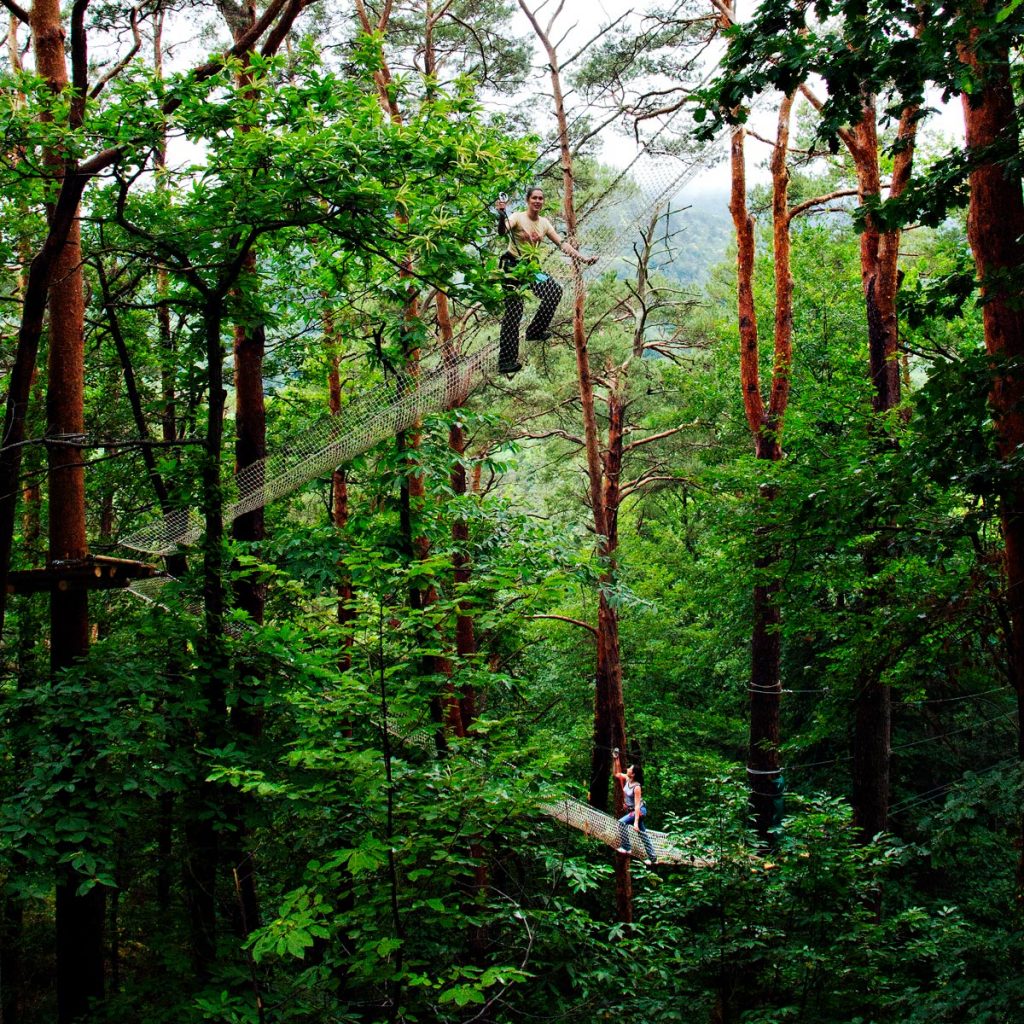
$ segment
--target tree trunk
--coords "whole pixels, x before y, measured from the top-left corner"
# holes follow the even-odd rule
[[[753,289],[755,253],[754,222],[747,209],[745,169],[745,129],[737,127],[731,139],[731,211],[737,238],[737,302],[740,351],[740,380],[745,412],[757,459],[777,463],[783,456],[781,437],[789,395],[792,359],[793,283],[791,272],[787,153],[793,94],[780,103],[776,140],[771,159],[775,290],[773,371],[767,406],[761,395],[758,328]],[[770,521],[770,504],[778,494],[775,485],[759,486],[759,524],[755,529],[754,582],[752,597],[751,669],[749,691],[750,724],[747,768],[752,818],[762,844],[770,841],[770,830],[777,822],[782,779],[779,757],[781,682],[781,652],[778,565],[779,556]]]
[[[975,30],[960,49],[960,58],[980,80],[976,89],[962,95],[968,156],[971,160],[968,236],[981,286],[984,332],[987,351],[994,358],[990,401],[995,422],[999,456],[1011,460],[1024,444],[1024,377],[1018,364],[1024,355],[1024,311],[1020,304],[1022,268],[1024,264],[1024,205],[1020,174],[1019,124],[1008,50],[988,39],[983,54],[974,48],[980,34]],[[1013,482],[1000,493],[1005,554],[1006,596],[1009,620],[1008,669],[1018,700],[1018,756],[1024,760],[1024,484]],[[1018,897],[1024,901],[1024,834],[1022,830],[1017,878]],[[967,11],[990,14],[998,7],[994,0],[984,0]]]
[[[222,299],[210,295],[204,309],[208,386],[207,440],[203,456],[203,508],[205,523],[203,554],[204,628],[199,651],[198,684],[199,710],[195,728],[199,748],[217,748],[225,743],[227,658],[223,636],[225,605],[223,574],[224,555],[223,498],[220,473],[225,395],[223,384]],[[198,753],[186,805],[184,882],[190,925],[190,949],[194,973],[199,982],[209,978],[216,959],[217,916],[217,884],[222,855],[215,818],[219,816],[221,797],[220,788],[206,781],[207,763]]]
[[[860,239],[862,289],[865,297],[868,333],[870,374],[874,390],[873,403],[876,411],[888,411],[900,402],[900,385],[895,297],[895,258],[898,253],[899,232],[881,232],[873,216],[868,215]],[[866,93],[863,98],[862,117],[851,133],[849,148],[854,160],[858,186],[858,201],[863,205],[881,198],[881,180],[875,96]],[[890,259],[884,262],[881,258],[882,238],[887,236],[886,250]]]
[[[872,214],[867,215],[860,241],[862,286],[865,302],[869,349],[869,370],[874,392],[872,400],[875,412],[882,416],[899,406],[901,395],[897,309],[898,261],[901,232],[897,229],[882,230]],[[887,828],[890,793],[891,688],[880,680],[880,672],[870,666],[859,680],[854,698],[853,795],[854,818],[864,842]],[[859,201],[862,205],[881,198],[881,179],[875,96],[864,94],[862,119],[845,138],[856,169]],[[912,105],[903,109],[897,134],[899,142],[893,166],[889,195],[893,199],[904,191],[912,169],[918,107]],[[880,423],[876,435],[885,444],[885,423]],[[876,560],[874,551],[864,552],[866,566]]]
[[[84,431],[84,305],[80,235],[76,207],[56,249],[51,272],[41,284],[49,284],[50,343],[47,383],[47,436],[72,440]],[[104,888],[98,884],[79,896],[80,875],[67,863],[56,869],[56,925],[58,1021],[65,1024],[88,1014],[91,1004],[104,998]],[[48,455],[49,483],[49,561],[80,559],[87,555],[84,475],[81,449],[71,443],[51,446]],[[88,592],[84,589],[52,590],[50,606],[51,671],[55,677],[87,655],[89,644]],[[31,11],[31,26],[36,57],[36,69],[55,90],[68,86],[59,0],[34,0]],[[69,804],[90,804],[89,785],[76,778],[77,790],[64,796]],[[54,177],[62,178],[65,170],[61,155],[49,152],[44,158]],[[64,773],[71,778],[88,751],[82,747]],[[69,738],[60,734],[58,741],[66,743]],[[58,221],[55,209],[51,223]]]
[[[348,627],[355,617],[355,612],[352,607],[353,591],[350,575],[345,564],[343,555],[339,555],[338,562],[339,576],[337,586],[337,621],[342,630],[342,645],[338,659],[338,669],[341,674],[350,670],[352,660],[351,654],[354,639]],[[335,416],[341,415],[340,343],[332,312],[328,309],[324,314],[324,336],[328,354],[328,403],[330,415]],[[332,475],[331,492],[331,516],[333,524],[340,532],[347,526],[349,515],[348,474],[345,465],[335,469]],[[349,727],[345,734],[352,734]]]
[[[266,416],[263,381],[266,330],[262,321],[250,324],[236,323],[233,330],[235,405],[235,471],[237,475],[252,467],[261,474],[266,456]],[[260,924],[254,854],[248,847],[247,809],[254,803],[250,795],[234,793],[225,812],[230,820],[229,847],[224,850],[225,861],[233,866],[237,896],[236,932],[244,938]],[[237,666],[236,696],[230,711],[230,724],[239,742],[250,749],[259,741],[264,726],[260,699],[265,684],[259,669],[249,663]],[[243,572],[237,560],[233,566],[233,594],[235,603],[257,625],[264,624],[265,586],[256,572]],[[237,517],[232,525],[232,538],[256,550],[265,537],[265,514],[263,503]],[[222,2],[220,7],[237,46],[256,23],[255,5],[238,6]],[[257,254],[251,249],[243,260],[234,297],[241,300],[245,293],[258,291]],[[249,65],[253,50],[241,54],[244,66],[237,79],[243,90],[254,81]],[[244,122],[238,129],[243,134],[250,129]]]
[[[608,601],[605,588],[614,578],[614,561],[600,582],[593,732],[589,801],[596,809],[607,810],[612,767],[610,747],[627,748],[617,612]],[[617,514],[617,471],[609,474],[609,463],[602,463],[585,319],[585,292],[579,262],[573,261],[573,337],[584,432],[589,498],[600,552],[611,561],[615,553],[614,524],[609,525],[607,498],[613,499],[612,517]],[[574,197],[573,154],[556,47],[523,0],[518,0],[547,54],[558,134],[562,175],[563,209],[568,243],[578,250],[577,221]],[[616,855],[616,902],[618,919],[627,923],[632,921],[632,884],[628,856]],[[621,429],[611,424],[609,430],[620,429],[617,466],[621,464]],[[621,808],[622,797],[617,789],[614,806]],[[611,451],[604,458],[616,458]]]
[[[453,520],[451,529],[453,544],[453,574],[456,598],[471,582],[472,572],[469,551],[469,529],[464,518],[458,517]],[[467,445],[464,430],[458,422],[453,422],[449,429],[449,447],[454,456],[450,479],[452,492],[458,500],[467,494],[467,477],[464,459]],[[442,353],[452,375],[457,374],[457,354],[454,349],[454,335],[447,295],[438,291],[435,301],[441,337]],[[456,611],[455,642],[456,653],[459,659],[459,672],[465,667],[466,661],[477,653],[474,619],[459,606]],[[464,730],[468,733],[477,714],[475,689],[472,684],[462,684],[457,687],[461,723]],[[452,409],[463,405],[464,397],[453,390]]]

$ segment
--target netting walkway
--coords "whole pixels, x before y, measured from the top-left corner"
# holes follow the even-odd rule
[[[354,398],[338,415],[313,424],[299,437],[291,438],[272,454],[235,474],[233,497],[225,506],[225,523],[280,498],[337,468],[380,442],[420,423],[425,416],[461,405],[469,394],[498,374],[500,319],[477,308],[460,317],[464,325],[444,356],[440,352],[422,362],[417,373],[392,372],[385,381]],[[574,242],[585,254],[599,256],[596,266],[585,268],[553,250],[543,269],[563,287],[558,324],[564,323],[574,295],[585,292],[588,278],[619,268],[640,224],[648,221],[652,212],[674,197],[697,172],[707,165],[714,143],[683,158],[648,146],[580,217],[588,226]],[[184,509],[157,518],[118,540],[123,546],[155,555],[166,555],[197,542],[204,530],[203,518],[193,509]]]
[[[597,839],[616,850],[621,844],[621,831],[617,819],[582,802],[570,799],[560,801],[542,806],[542,812],[552,818],[582,832],[589,837]],[[716,863],[714,859],[697,855],[678,842],[669,834],[648,829],[646,834],[650,840],[658,862],[684,865],[696,868],[710,867]],[[630,857],[644,861],[648,855],[637,831],[630,827],[626,830],[630,838]]]

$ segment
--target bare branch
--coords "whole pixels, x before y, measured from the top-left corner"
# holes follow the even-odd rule
[[[624,445],[623,452],[628,453],[642,446],[674,435],[689,427],[697,425],[696,422],[688,424],[681,424],[678,426],[637,440]]]
[[[445,0],[441,7],[432,15],[428,22],[428,29],[431,29],[436,26],[453,5],[454,0]]]
[[[385,2],[376,29],[377,32],[382,32],[387,26],[389,22],[393,4],[393,0],[385,0]]]
[[[653,483],[692,484],[690,478],[654,472],[643,474],[635,479],[623,485],[620,491],[621,500],[623,501],[632,496],[641,489],[646,487]]]
[[[22,8],[13,0],[0,0],[5,8],[8,10],[13,17],[25,24],[29,24],[30,17],[28,12]]]
[[[554,437],[558,437],[581,446],[584,444],[584,440],[577,436],[571,434],[564,430],[554,428],[548,431],[523,433],[516,435],[520,438],[525,439],[534,439],[539,440]]]
[[[358,17],[363,30],[368,33],[372,33],[373,29],[365,3],[361,0],[355,0],[355,6]]]
[[[290,31],[297,17],[307,7],[317,0],[291,0],[290,6],[282,15],[278,22],[270,32],[261,49],[262,56],[267,57],[274,55]]]
[[[568,617],[555,614],[535,614],[528,617],[532,619],[548,619],[560,621],[575,625],[591,632],[595,638],[599,635],[596,627],[586,622]]]
[[[790,221],[816,206],[820,206],[835,199],[858,195],[858,189],[845,189],[843,190],[838,190],[828,194],[818,196],[800,203],[790,208],[789,213],[789,217]]]
[[[130,23],[134,42],[128,53],[105,74],[99,80],[89,93],[91,99],[97,98],[108,83],[115,77],[127,66],[140,50],[142,45],[142,38],[138,22],[138,18],[141,6],[137,5],[130,12]]]
[[[598,29],[596,33],[572,55],[561,63],[561,69],[564,70],[587,51],[595,42],[614,29],[615,27],[632,13],[632,9],[625,12],[617,19]]]

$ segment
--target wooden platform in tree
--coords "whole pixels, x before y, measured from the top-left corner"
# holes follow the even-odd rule
[[[157,567],[140,561],[97,555],[89,555],[80,559],[54,561],[45,566],[32,569],[10,571],[7,578],[6,591],[10,594],[30,594],[57,590],[64,591],[74,589],[101,590],[126,588],[135,580],[159,576],[161,572]]]

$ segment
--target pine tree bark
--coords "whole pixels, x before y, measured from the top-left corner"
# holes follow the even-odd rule
[[[50,226],[62,228],[54,243],[53,260],[32,301],[48,301],[50,326],[47,377],[47,435],[69,442],[51,446],[48,453],[49,505],[49,561],[80,559],[87,555],[84,475],[81,450],[73,443],[84,431],[84,304],[80,232],[76,196],[73,209],[52,210]],[[105,890],[100,884],[79,895],[80,875],[67,863],[56,868],[56,936],[58,1021],[67,1024],[90,1013],[90,1005],[104,999],[104,944]],[[52,590],[50,605],[51,671],[55,677],[87,655],[89,643],[88,592],[84,589]],[[35,0],[29,13],[37,70],[55,92],[68,87],[69,81],[64,48],[64,31],[59,0]],[[62,155],[51,151],[43,157],[54,179],[63,179],[67,171]],[[87,785],[80,784],[66,799],[88,804]],[[66,772],[72,775],[86,752],[80,748]],[[72,120],[79,119],[81,107],[72,102]],[[66,230],[57,222],[60,214],[68,217]],[[26,314],[30,296],[26,294]]]
[[[899,406],[901,399],[901,383],[897,310],[898,264],[901,230],[880,228],[873,213],[868,212],[860,239],[861,271],[869,345],[869,370],[873,388],[873,409],[882,418]],[[891,688],[882,681],[879,668],[869,663],[857,683],[854,724],[852,794],[855,822],[864,842],[887,828],[890,793]],[[862,120],[844,138],[856,168],[859,203],[869,205],[880,200],[882,188],[877,130],[877,106],[875,96],[864,93]],[[911,174],[919,107],[908,104],[901,113],[889,195],[893,199],[903,193]],[[867,572],[877,561],[875,550],[868,550],[863,554]],[[887,436],[884,421],[876,432],[881,442]]]
[[[755,256],[754,222],[747,209],[745,167],[745,129],[737,127],[731,139],[731,211],[737,238],[737,303],[740,349],[740,377],[744,408],[757,459],[776,463],[783,457],[781,438],[790,389],[793,320],[792,316],[793,286],[791,271],[787,154],[793,94],[780,104],[776,139],[771,159],[775,291],[773,371],[767,404],[762,397],[760,379],[760,345],[753,289]],[[772,484],[759,487],[759,525],[755,527],[755,581],[752,593],[752,615],[748,776],[753,822],[762,842],[768,842],[782,785],[779,755],[781,683],[781,612],[779,604],[778,550],[770,523],[770,504],[778,494]]]
[[[989,397],[996,428],[998,453],[1003,460],[1012,459],[1024,444],[1024,376],[1019,366],[1024,353],[1024,311],[1020,301],[1024,263],[1024,201],[1020,172],[1020,125],[1007,44],[988,38],[982,43],[980,30],[975,28],[960,47],[960,58],[978,80],[975,88],[962,95],[967,151],[971,164],[968,236],[981,289],[985,344],[992,361],[992,383]],[[1018,700],[1018,756],[1024,761],[1024,484],[1015,481],[1004,487],[1000,495],[1002,528],[1005,547],[1005,597],[1009,618],[1008,669]],[[967,17],[990,16],[999,7],[995,0],[979,0],[963,7]],[[1022,816],[1017,877],[1018,899],[1024,902],[1024,820]]]

